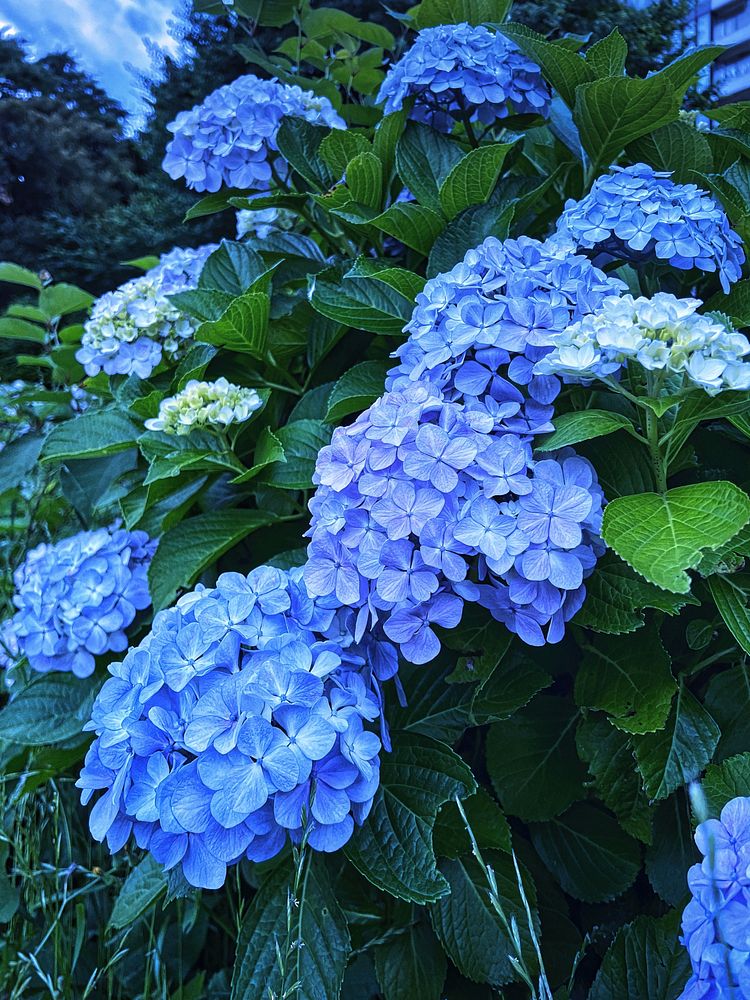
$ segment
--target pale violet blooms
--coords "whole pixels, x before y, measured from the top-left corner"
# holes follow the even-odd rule
[[[598,309],[569,326],[554,338],[554,349],[534,365],[534,372],[540,375],[560,375],[575,379],[607,378],[628,364],[638,365],[649,372],[664,372],[683,377],[686,383],[695,385],[712,395],[727,389],[750,390],[750,361],[744,360],[750,352],[750,342],[744,335],[729,328],[721,318],[696,311],[702,304],[699,299],[678,298],[668,293],[658,292],[651,298],[628,295],[607,297]]]
[[[228,867],[245,858],[261,863],[277,855],[290,840],[298,844],[303,837],[314,851],[331,852],[342,848],[369,813],[378,784],[381,743],[390,750],[384,722],[378,735],[372,724],[383,714],[379,679],[395,672],[395,649],[372,634],[356,645],[346,610],[309,598],[298,569],[288,572],[262,565],[246,576],[237,572],[220,575],[214,588],[199,587],[156,615],[150,634],[120,662],[112,664],[85,728],[96,734],[77,783],[85,804],[95,797],[89,821],[92,836],[117,851],[131,838],[167,869],[179,868],[190,885],[218,889],[225,881]]]
[[[161,400],[158,417],[146,420],[146,429],[179,435],[186,435],[199,428],[214,427],[225,429],[231,425],[246,422],[262,405],[262,398],[255,389],[240,387],[231,383],[223,376],[212,382],[190,380],[177,395]]]
[[[588,194],[579,201],[569,200],[558,223],[557,234],[579,249],[637,263],[654,259],[681,270],[699,270],[717,274],[726,293],[731,283],[739,279],[745,258],[741,238],[731,227],[725,211],[712,196],[695,185],[674,183],[668,172],[660,172],[645,164],[639,163],[626,167],[613,167],[610,173],[597,178]]]
[[[223,185],[241,189],[268,190],[272,179],[272,165],[277,147],[277,133],[285,117],[302,117],[308,122],[334,128],[345,128],[345,124],[328,99],[294,85],[263,79],[247,74],[214,91],[200,104],[180,113],[167,127],[174,137],[168,144],[162,168],[174,179],[184,178],[188,187],[200,192],[217,192]]]
[[[704,859],[690,868],[687,879],[692,898],[684,910],[682,921],[682,942],[688,951],[693,973],[678,1000],[742,1000],[750,995],[750,834],[750,797],[735,797],[724,806],[719,817],[706,820],[698,825],[694,839]]]
[[[503,35],[484,26],[459,23],[422,29],[411,47],[389,70],[378,95],[386,114],[400,109],[409,98],[414,99],[410,117],[449,132],[454,122],[466,116],[470,121],[490,125],[511,115],[548,115],[551,94],[537,64],[524,55]]]
[[[194,335],[197,323],[178,308],[170,299],[169,295],[196,288],[204,264],[217,245],[207,245],[197,249],[176,248],[163,256],[155,267],[97,299],[85,324],[77,359],[90,377],[102,371],[109,375],[120,374],[148,378],[165,357],[171,360],[178,358]]]

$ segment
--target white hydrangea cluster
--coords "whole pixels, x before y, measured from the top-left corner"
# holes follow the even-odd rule
[[[158,416],[145,422],[147,429],[185,436],[195,429],[209,425],[225,428],[230,425],[245,422],[262,404],[262,400],[256,389],[239,387],[222,377],[212,382],[190,380],[182,391],[161,401]]]
[[[141,378],[148,378],[166,354],[171,360],[180,354],[182,346],[194,335],[196,324],[170,301],[168,295],[196,287],[203,264],[217,246],[209,245],[194,250],[177,248],[164,255],[156,266],[144,274],[103,295],[94,303],[90,317],[85,325],[80,348],[75,356],[90,377],[103,371],[107,374],[136,375]]]
[[[678,298],[671,294],[659,292],[651,298],[628,295],[606,297],[599,308],[554,336],[554,349],[535,365],[534,372],[540,375],[556,374],[576,378],[605,378],[615,373],[632,359],[649,371],[665,371],[682,375],[712,396],[725,389],[750,390],[750,363],[741,360],[750,352],[750,342],[747,337],[724,324],[718,317],[696,312],[703,302],[692,298]]]
[[[268,208],[266,209],[241,209],[236,214],[237,239],[239,239],[248,234],[262,240],[267,238],[271,232],[290,230],[294,224],[295,216],[289,209]]]

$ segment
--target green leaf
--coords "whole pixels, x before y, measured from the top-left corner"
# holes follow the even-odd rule
[[[750,677],[746,663],[741,663],[736,666],[722,671],[712,677],[703,700],[703,705],[717,723],[721,731],[721,737],[715,755],[717,761],[744,751],[750,744]]]
[[[406,693],[406,705],[394,704],[388,712],[389,724],[396,730],[412,733],[420,733],[447,743],[454,743],[471,723],[471,706],[473,691],[469,688],[459,691],[445,681],[449,666],[441,668],[434,666],[428,671],[416,665],[405,664],[400,668],[399,678]]]
[[[196,332],[196,339],[229,350],[248,354],[260,360],[265,357],[270,309],[270,296],[262,292],[252,291],[245,293],[234,300],[218,320],[203,323]]]
[[[269,466],[277,462],[285,462],[286,458],[283,444],[270,428],[266,427],[259,434],[254,454],[252,467],[241,473],[230,481],[234,484],[240,484],[255,478],[258,474]]]
[[[724,544],[750,520],[750,500],[744,492],[730,482],[705,482],[673,489],[664,494],[649,493],[613,499],[605,509],[602,532],[603,538],[612,549],[646,579],[667,590],[679,593],[688,593],[691,580],[685,571],[697,566],[705,549],[712,550]]]
[[[192,205],[185,215],[183,222],[187,222],[215,214],[224,211],[233,207],[228,199],[246,196],[247,192],[241,189],[223,188],[220,191],[207,195]]]
[[[430,208],[415,203],[402,202],[391,205],[384,213],[369,221],[374,226],[425,256],[429,254],[435,240],[443,229],[444,223],[443,218]]]
[[[323,7],[312,10],[307,8],[302,17],[302,26],[308,39],[318,39],[332,36],[345,35],[360,39],[380,48],[391,49],[394,44],[393,36],[386,28],[379,24],[362,20],[343,10],[330,7]]]
[[[694,598],[673,594],[648,583],[639,576],[625,563],[611,553],[607,553],[597,564],[595,571],[586,582],[586,601],[573,620],[578,624],[601,633],[618,634],[632,632],[644,625],[643,608],[656,608],[670,615],[675,615],[687,604],[697,603]]]
[[[42,345],[46,343],[47,333],[45,329],[35,323],[29,322],[24,319],[6,316],[0,318],[0,338],[18,340],[36,343]]]
[[[114,930],[120,930],[130,925],[145,913],[166,889],[166,881],[164,869],[150,854],[146,854],[142,861],[129,873],[120,890],[111,913],[108,926]]]
[[[410,122],[398,142],[396,149],[396,167],[400,177],[419,203],[440,214],[442,209],[440,189],[451,171],[464,155],[460,146],[453,140],[447,136],[419,123]]]
[[[361,412],[383,393],[385,375],[389,367],[388,362],[374,361],[366,361],[356,365],[344,374],[335,384],[328,399],[328,406],[325,418],[327,422],[337,422],[349,414]]]
[[[747,592],[739,587],[735,579],[731,576],[717,576],[708,578],[708,584],[711,595],[727,627],[743,651],[750,654],[750,616],[747,605],[748,599]]]
[[[439,189],[439,198],[440,204],[448,219],[452,219],[462,211],[472,206],[486,203],[494,190],[501,173],[507,154],[513,147],[514,143],[499,143],[479,147],[471,151],[452,168]]]
[[[202,379],[210,362],[215,358],[217,351],[214,346],[204,343],[196,343],[190,347],[178,365],[173,378],[172,388],[176,391],[182,390],[191,379]]]
[[[380,208],[382,199],[383,177],[383,170],[381,162],[373,152],[362,152],[349,162],[346,168],[346,183],[355,201],[376,210]]]
[[[385,1000],[413,1000],[418,997],[422,1000],[441,1000],[447,969],[446,958],[433,932],[427,923],[421,921],[409,926],[385,943],[375,948],[374,958],[378,981]]]
[[[511,831],[506,818],[496,802],[483,787],[479,787],[476,793],[465,799],[462,805],[472,831],[481,849],[492,848],[507,852],[511,852]],[[437,856],[454,859],[472,852],[472,844],[463,819],[454,801],[448,801],[440,810],[434,829],[434,846]]]
[[[382,282],[366,278],[344,278],[336,282],[317,276],[309,276],[309,300],[314,309],[328,318],[353,328],[381,334],[399,334],[411,315],[413,305],[404,295]]]
[[[199,291],[207,290],[227,293],[234,297],[242,295],[267,270],[262,258],[244,243],[222,240],[218,249],[209,256],[201,272],[199,283]],[[208,316],[210,320],[217,316]],[[181,298],[174,299],[181,303]],[[225,299],[223,309],[227,303]]]
[[[181,588],[187,588],[193,585],[201,572],[250,533],[273,523],[275,515],[269,511],[264,512],[248,510],[224,509],[201,514],[183,521],[166,531],[161,539],[148,571],[149,585],[154,611],[159,610],[172,602]]]
[[[706,304],[706,308],[727,315],[738,327],[745,327],[750,326],[750,279],[742,279],[733,285],[727,294],[717,292]]]
[[[712,397],[699,390],[681,403],[670,432],[667,450],[667,460],[670,464],[678,455],[680,450],[697,426],[703,421],[720,419],[725,417],[730,419],[750,411],[750,397],[747,392],[723,392],[719,397]]]
[[[502,25],[500,31],[514,42],[526,55],[540,66],[543,74],[568,107],[573,108],[575,104],[577,87],[588,83],[594,79],[594,71],[580,55],[567,47],[559,41],[548,41],[544,36],[521,24],[511,23]]]
[[[430,908],[430,915],[435,932],[449,957],[463,975],[476,982],[487,982],[495,986],[501,986],[517,978],[509,957],[515,953],[503,921],[491,905],[488,892],[487,875],[472,855],[441,862],[441,871],[451,891]],[[508,854],[489,850],[483,853],[484,861],[492,867],[497,884],[499,898],[507,920],[516,922],[524,956],[530,969],[536,966],[526,912],[522,903],[512,859]],[[524,890],[531,907],[536,907],[536,894],[530,876],[522,870]],[[535,934],[539,935],[538,917],[534,917]]]
[[[629,735],[614,728],[604,716],[590,713],[580,723],[576,736],[579,754],[587,763],[595,784],[596,790],[603,803],[614,813],[624,830],[632,836],[644,842],[651,842],[651,814],[648,801],[642,789],[639,775],[634,766],[633,753]]]
[[[307,183],[313,191],[321,192],[328,190],[337,179],[320,156],[320,146],[331,130],[324,126],[316,126],[299,117],[284,116],[277,134],[277,143],[280,154]]]
[[[212,289],[199,288],[169,295],[171,302],[184,312],[202,322],[218,320],[234,300],[236,296],[229,292]]]
[[[611,900],[626,890],[633,882],[641,866],[639,843],[626,834],[608,813],[592,804],[587,802],[574,805],[563,815],[546,823],[532,824],[530,830],[532,841],[537,852],[562,889],[574,898],[589,903]]]
[[[441,805],[456,796],[464,797],[475,791],[476,785],[470,771],[463,761],[446,746],[425,736],[402,733],[393,735],[394,752],[384,756],[381,765],[381,781],[370,815],[345,848],[347,857],[363,875],[379,888],[397,897],[419,903],[434,901],[450,891],[449,884],[437,869],[432,844],[432,833],[437,813]]]
[[[322,141],[319,148],[319,154],[324,163],[328,166],[336,177],[342,177],[345,172],[350,161],[362,153],[372,152],[373,147],[369,140],[361,133],[347,130],[333,129]]]
[[[476,206],[467,210],[451,221],[436,237],[429,256],[427,275],[431,277],[448,271],[465,256],[468,251],[483,242],[490,235],[504,240],[508,235],[517,202],[509,205],[498,206],[491,204]]]
[[[684,794],[678,793],[659,803],[655,809],[652,844],[646,849],[645,863],[646,873],[654,890],[664,901],[673,906],[681,905],[688,894],[687,874],[689,869],[698,858],[693,836],[689,805]]]
[[[123,266],[133,267],[142,271],[146,271],[158,265],[160,257],[153,255],[144,256],[128,260],[122,262]]]
[[[298,981],[299,987],[293,995],[301,1000],[337,1000],[351,949],[351,942],[346,919],[333,892],[330,877],[321,858],[311,855],[308,860],[299,900],[293,911],[291,944],[298,943],[286,968],[287,978],[282,984],[277,961],[277,947],[284,956],[287,946],[287,917],[292,887],[292,872],[289,866],[281,865],[269,874],[246,909],[237,944],[237,953],[232,977],[231,1000],[258,1000],[267,996],[279,996]]]
[[[73,285],[62,283],[60,284],[50,285],[42,289],[39,298],[39,307],[50,319],[86,310],[94,302],[94,297],[89,293]]]
[[[418,7],[412,8],[412,13],[419,29],[445,24],[457,24],[466,22],[472,25],[480,25],[486,22],[499,23],[506,18],[511,7],[512,0],[423,0]]]
[[[719,739],[720,731],[714,720],[683,684],[673,705],[666,728],[659,732],[636,737],[634,741],[636,761],[644,781],[644,787],[651,800],[663,799],[683,785],[695,780],[711,759]]]
[[[655,75],[646,79],[610,78],[584,84],[576,89],[573,119],[578,128],[582,144],[590,158],[592,173],[608,166],[628,144],[676,118],[679,108],[679,98],[670,85]]]
[[[21,690],[0,712],[0,740],[6,740],[22,746],[41,746],[57,743],[80,735],[84,724],[88,721],[96,690],[90,679],[83,680],[66,673],[51,673],[35,677],[29,685]]]
[[[15,263],[4,261],[0,261],[0,282],[5,282],[20,285],[38,290],[42,290],[42,282],[39,276],[34,272]]]
[[[486,748],[488,773],[504,811],[525,821],[550,819],[559,814],[584,795],[583,783],[587,770],[578,757],[575,741],[575,727],[579,713],[573,704],[559,697],[539,694],[532,703],[507,720],[495,723],[489,730]]]
[[[312,485],[312,477],[319,451],[330,442],[331,428],[323,420],[294,420],[275,431],[276,444],[282,447],[285,459],[274,464],[264,478],[268,482],[279,489],[299,490],[310,489]]]
[[[625,75],[625,66],[629,46],[616,27],[606,37],[594,43],[585,53],[586,63],[593,71],[596,78],[621,77]]]
[[[724,51],[726,47],[719,45],[706,45],[692,48],[655,73],[654,77],[666,81],[677,95],[681,98],[700,71]]]
[[[655,490],[655,483],[653,471],[646,449],[630,435],[623,432],[617,432],[605,439],[594,439],[588,442],[584,442],[576,449],[592,462],[605,495],[610,502],[615,498]]]
[[[703,781],[703,788],[712,814],[718,816],[725,805],[734,798],[750,796],[750,753],[746,752],[733,756],[719,764],[712,764],[707,769]]]
[[[98,456],[114,454],[134,446],[140,433],[139,429],[123,414],[114,410],[101,410],[79,414],[73,419],[53,427],[45,439],[41,456],[42,461],[63,461],[73,458],[90,458]]]
[[[579,706],[607,712],[616,727],[630,733],[648,733],[661,729],[665,725],[677,686],[671,671],[671,660],[663,646],[657,628],[649,627],[631,635],[614,637],[598,637],[584,647],[585,651],[575,682],[575,700]]]
[[[0,495],[20,485],[24,478],[34,467],[38,459],[44,440],[42,436],[27,434],[12,442],[3,449],[0,465]]]
[[[555,416],[554,420],[556,428],[553,433],[545,437],[537,447],[541,451],[551,451],[598,437],[605,436],[621,429],[633,430],[632,421],[623,415],[612,411],[588,409],[587,410],[570,412]]]
[[[346,273],[345,277],[367,277],[382,281],[412,301],[423,289],[426,281],[424,277],[406,269],[394,266],[391,262],[361,256],[356,261],[352,268]]]
[[[660,171],[670,171],[677,183],[689,183],[695,180],[694,173],[707,173],[712,169],[713,161],[710,147],[707,138],[693,126],[683,121],[673,121],[629,144],[628,153],[636,162],[645,162]]]
[[[620,929],[606,955],[589,994],[590,1000],[675,1000],[682,991],[691,971],[689,955],[680,940],[679,931],[680,915],[677,910],[662,917],[639,916],[631,923]]]

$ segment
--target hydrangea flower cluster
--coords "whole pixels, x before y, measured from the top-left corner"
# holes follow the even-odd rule
[[[236,235],[239,240],[244,236],[249,235],[264,241],[272,232],[291,229],[295,221],[295,214],[286,208],[267,208],[265,209],[241,209],[236,214]]]
[[[627,296],[606,298],[595,313],[584,316],[556,337],[554,349],[535,365],[534,373],[544,375],[556,374],[576,378],[605,378],[614,374],[632,359],[648,371],[680,374],[712,396],[725,389],[750,390],[750,363],[741,361],[750,351],[750,342],[746,336],[730,329],[718,319],[697,313],[701,300],[688,298],[680,299],[662,291],[650,298]]]
[[[216,192],[224,185],[242,189],[267,189],[272,176],[271,155],[277,149],[276,136],[283,117],[300,116],[309,122],[344,129],[345,124],[328,99],[294,86],[260,78],[249,74],[219,88],[191,110],[181,112],[167,128],[174,136],[167,147],[163,167],[173,180],[184,177],[188,187],[198,191]]]
[[[179,865],[191,885],[215,889],[224,883],[227,866],[245,857],[259,862],[277,855],[289,837],[298,842],[305,831],[314,850],[335,851],[344,844],[368,814],[378,782],[381,741],[372,726],[381,713],[377,671],[386,675],[395,669],[395,650],[371,638],[355,647],[343,611],[308,596],[298,570],[287,572],[265,566],[245,574],[223,573],[212,590],[201,586],[155,617],[152,632],[118,664],[113,665],[94,706],[89,729],[97,732],[78,782],[85,803],[102,790],[90,813],[90,832],[117,852],[131,836],[168,869]]]
[[[164,353],[171,358],[178,356],[184,344],[195,332],[194,321],[183,313],[167,296],[197,287],[200,272],[216,245],[207,245],[194,250],[177,248],[162,257],[159,264],[141,276],[125,283],[114,291],[104,294],[93,305],[90,317],[85,324],[80,348],[75,355],[88,375],[93,376],[103,371],[107,374],[135,375],[146,379],[160,363]]]
[[[37,671],[70,671],[79,677],[87,677],[94,671],[96,656],[109,651],[123,652],[128,646],[126,631],[139,611],[150,606],[147,571],[157,543],[149,539],[145,532],[112,527],[79,533],[52,545],[43,543],[28,552],[25,562],[14,573],[16,613],[10,621],[20,655],[25,655],[31,668]]]
[[[669,172],[659,172],[641,162],[625,168],[613,167],[610,173],[598,178],[587,195],[579,201],[569,200],[559,221],[557,231],[560,236],[569,239],[574,246],[633,262],[655,259],[682,270],[698,269],[710,273],[718,272],[723,289],[727,292],[731,283],[739,280],[745,257],[740,237],[731,227],[723,208],[707,193],[693,184],[679,184],[672,181]]]
[[[223,376],[212,382],[189,380],[181,392],[160,402],[158,417],[145,420],[146,429],[178,435],[186,435],[201,427],[214,426],[224,429],[231,425],[247,421],[262,405],[262,398],[255,389],[240,387],[231,383]]]
[[[417,296],[415,309],[406,328],[410,338],[395,352],[401,363],[388,374],[386,389],[402,389],[415,380],[429,380],[442,390],[446,399],[464,401],[467,407],[491,413],[496,429],[528,436],[551,431],[552,404],[561,387],[557,377],[534,374],[534,366],[551,348],[556,337],[572,322],[598,307],[606,296],[616,294],[626,286],[593,266],[587,258],[526,237],[502,241],[490,236],[450,271],[432,278]]]
[[[339,602],[357,611],[355,637],[379,624],[410,662],[425,663],[436,656],[441,646],[432,626],[455,627],[461,618],[464,600],[477,601],[530,645],[561,639],[565,622],[579,609],[585,595],[584,578],[595,567],[603,497],[589,462],[570,454],[532,464],[530,446],[519,435],[496,432],[493,410],[478,404],[471,407],[445,400],[437,387],[426,381],[384,395],[350,426],[337,428],[330,445],[319,453],[314,480],[319,486],[310,503],[312,522],[304,577],[311,597]]]
[[[386,114],[400,109],[409,97],[416,98],[411,117],[443,131],[450,131],[456,120],[468,119],[488,126],[513,114],[548,115],[551,93],[537,65],[526,57],[505,37],[484,27],[461,23],[424,29],[404,56],[389,69],[378,95],[378,102],[383,103]]]
[[[710,819],[698,825],[695,836],[696,843],[704,857],[702,862],[693,866],[688,873],[688,883],[693,897],[685,909],[682,922],[683,942],[688,950],[693,972],[679,1000],[726,1000],[750,996],[750,797],[736,797],[723,806],[720,819]]]

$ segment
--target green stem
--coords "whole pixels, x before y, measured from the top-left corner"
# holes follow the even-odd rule
[[[659,437],[658,419],[653,411],[647,409],[646,416],[646,429],[650,455],[656,481],[657,490],[662,493],[667,493],[667,483],[666,466],[661,451]]]

